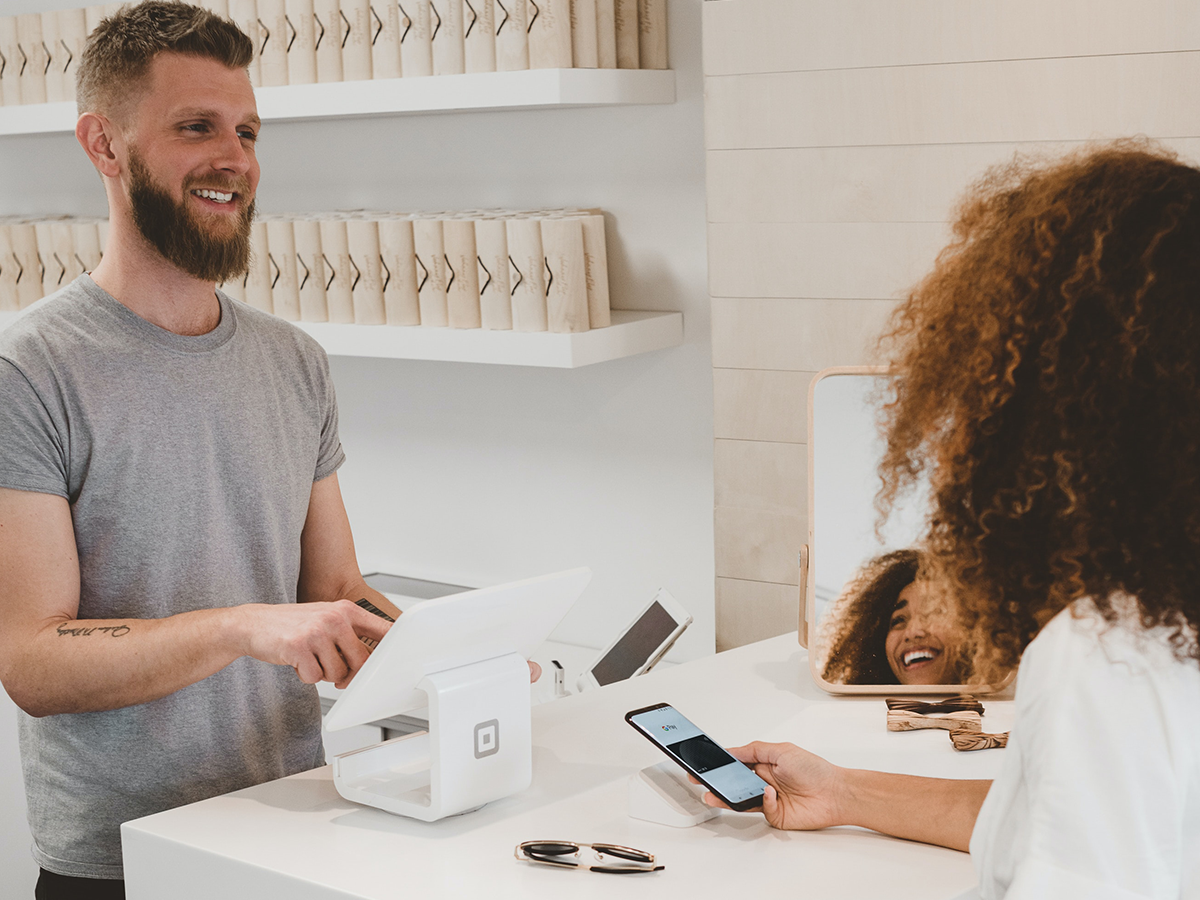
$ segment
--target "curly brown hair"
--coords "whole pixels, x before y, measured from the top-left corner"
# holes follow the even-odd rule
[[[823,634],[818,646],[828,647],[822,675],[827,682],[847,684],[899,684],[898,680],[888,663],[884,649],[897,599],[901,591],[916,580],[921,568],[921,556],[917,550],[905,549],[891,552],[870,561],[847,586],[822,620],[829,633]]]
[[[1194,636],[1200,620],[1200,171],[1146,141],[1126,141],[1089,149],[1048,165],[1019,159],[986,175],[960,204],[952,242],[895,314],[883,346],[893,348],[894,388],[883,414],[888,437],[878,507],[884,516],[926,471],[933,489],[929,550],[937,574],[959,598],[967,626],[991,639],[980,643],[997,666],[1012,666],[1043,624],[1077,598],[1090,596],[1109,622],[1119,617],[1112,601],[1121,593],[1136,598],[1143,627],[1169,626],[1177,655],[1200,659]]]

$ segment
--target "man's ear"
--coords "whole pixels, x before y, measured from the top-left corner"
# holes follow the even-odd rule
[[[114,124],[106,117],[97,113],[84,113],[77,121],[75,132],[78,141],[94,165],[101,175],[114,178],[120,174],[120,166],[113,145],[118,133]]]

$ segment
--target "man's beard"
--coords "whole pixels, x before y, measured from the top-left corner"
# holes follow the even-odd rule
[[[134,222],[141,234],[167,260],[188,274],[203,281],[220,283],[247,272],[250,256],[250,237],[255,208],[253,201],[243,207],[233,233],[223,237],[215,236],[196,219],[186,205],[186,186],[184,200],[178,203],[154,181],[146,165],[135,151],[130,152],[130,187],[129,196]]]

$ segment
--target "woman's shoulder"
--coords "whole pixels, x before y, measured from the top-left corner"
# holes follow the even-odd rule
[[[1149,679],[1163,686],[1174,683],[1190,693],[1200,691],[1200,661],[1189,655],[1176,652],[1175,629],[1167,627],[1145,628],[1141,623],[1136,602],[1132,597],[1118,596],[1109,600],[1113,616],[1105,616],[1090,598],[1082,598],[1056,615],[1027,647],[1020,665],[1018,680],[1018,703],[1023,695],[1103,690],[1121,690],[1137,679]],[[1194,642],[1194,635],[1185,631],[1181,637],[1183,643]]]

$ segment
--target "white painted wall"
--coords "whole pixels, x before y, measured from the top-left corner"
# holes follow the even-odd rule
[[[680,660],[713,652],[712,381],[705,257],[704,171],[699,0],[671,0],[670,48],[678,79],[678,102],[670,106],[486,113],[279,124],[265,128],[259,151],[264,173],[258,206],[265,212],[367,207],[405,210],[485,207],[598,206],[608,211],[614,307],[683,311],[685,346],[575,371],[353,359],[331,361],[341,409],[341,435],[350,460],[339,474],[363,564],[481,585],[585,564],[596,574],[583,600],[555,635],[559,640],[600,649],[662,585],[692,612],[695,622],[672,655]],[[99,180],[70,135],[0,138],[0,213],[107,213]],[[18,777],[15,737],[0,731],[0,897],[8,897],[9,874],[31,866],[18,806],[4,802]],[[62,0],[0,0],[0,16],[76,5]],[[0,724],[11,714],[0,705]]]

